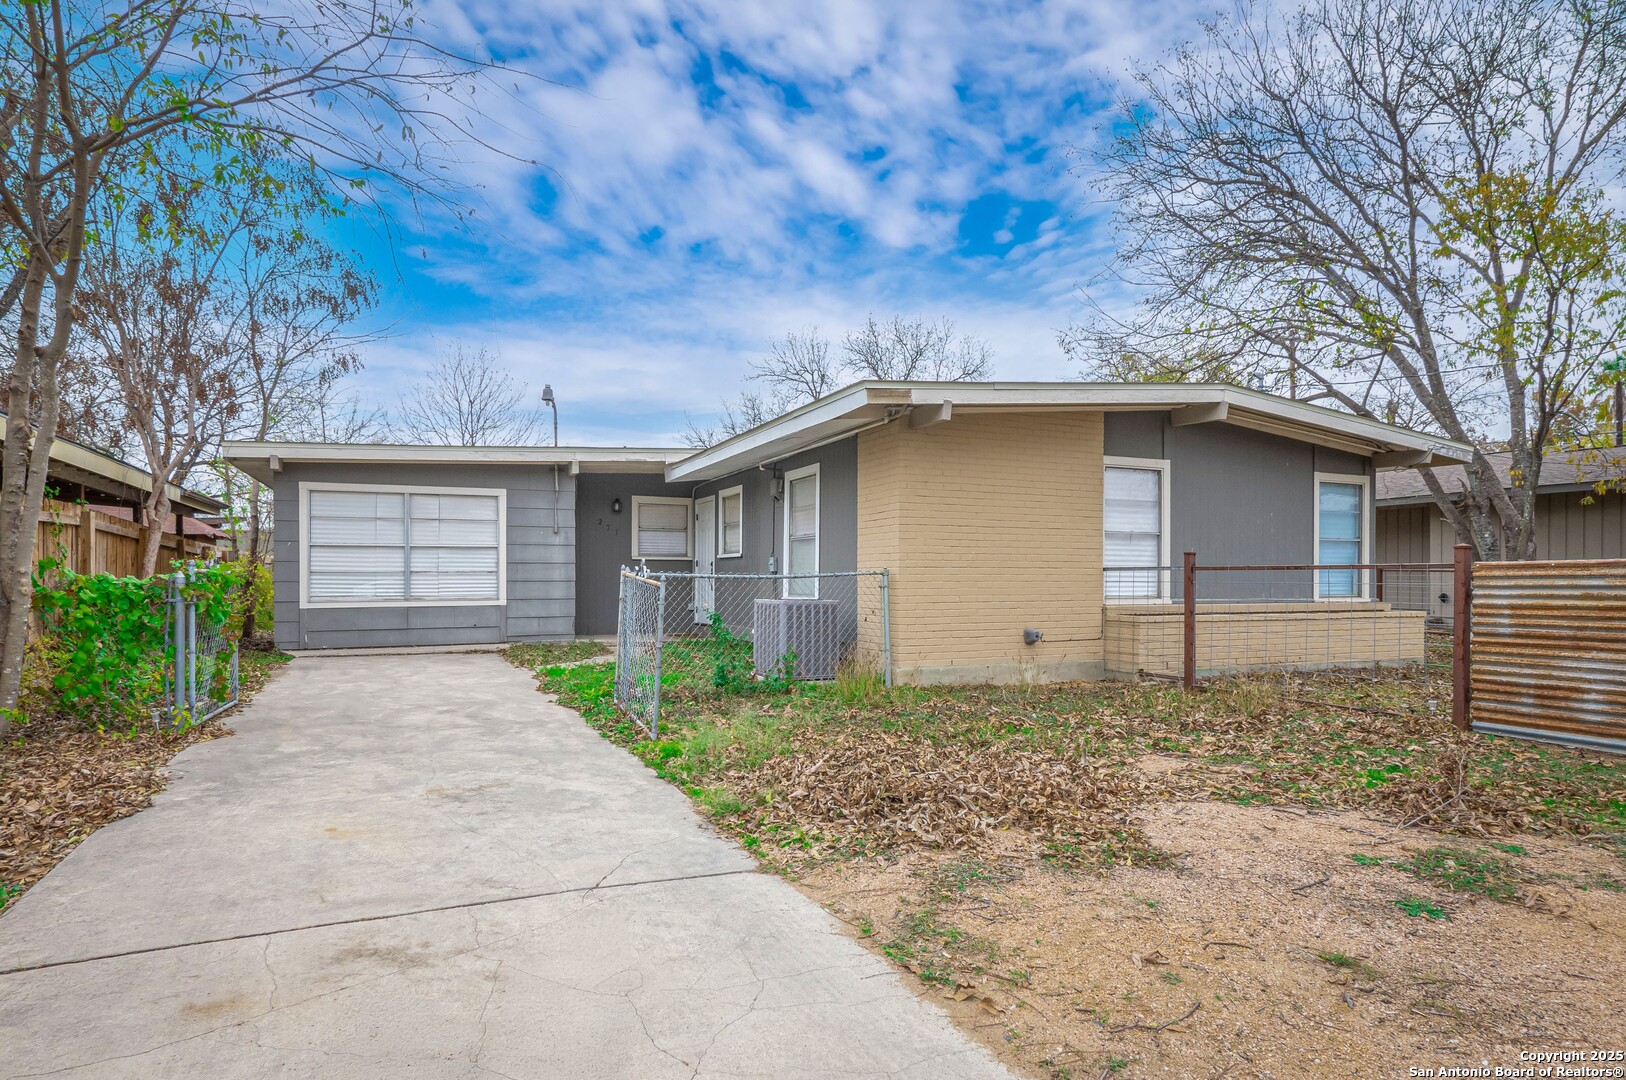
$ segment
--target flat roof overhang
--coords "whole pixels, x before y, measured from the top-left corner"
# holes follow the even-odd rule
[[[930,422],[940,422],[953,416],[1064,411],[1175,411],[1177,423],[1227,423],[1371,457],[1381,469],[1460,464],[1468,460],[1471,448],[1459,442],[1260,392],[1222,384],[1019,383],[917,383],[864,382],[850,386],[672,464],[666,473],[669,481],[701,482],[772,462],[877,425],[931,410]]]
[[[109,497],[108,501],[138,506],[153,489],[153,479],[150,473],[104,452],[58,436],[52,440],[49,475]],[[210,496],[169,483],[166,490],[172,505],[207,514],[218,514],[226,508],[225,503]],[[0,440],[5,437],[9,418],[0,412]]]
[[[380,444],[311,443],[265,441],[230,441],[225,444],[224,459],[262,483],[270,484],[287,464],[340,463],[363,465],[514,465],[567,468],[570,473],[665,473],[669,466],[694,452],[686,448],[524,447],[462,447]]]

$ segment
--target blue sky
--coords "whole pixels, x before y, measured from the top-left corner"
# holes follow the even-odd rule
[[[421,9],[449,44],[483,51],[546,79],[517,84],[511,97],[486,105],[485,138],[545,168],[471,149],[460,167],[475,212],[468,226],[404,217],[393,251],[365,229],[345,229],[386,286],[377,320],[391,335],[370,347],[357,392],[388,408],[402,386],[451,343],[489,347],[535,388],[551,381],[561,402],[561,441],[596,445],[674,443],[691,415],[704,418],[740,387],[749,362],[785,331],[815,324],[834,340],[870,313],[944,317],[991,342],[1000,378],[1063,378],[1074,374],[1054,336],[1081,311],[1077,290],[1111,258],[1110,216],[1077,166],[1136,60],[1153,60],[1198,33],[1197,19],[1216,5],[1087,2],[1031,4],[506,3],[438,0]]]

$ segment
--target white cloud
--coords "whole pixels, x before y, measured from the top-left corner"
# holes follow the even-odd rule
[[[1150,60],[1198,31],[1194,17],[1216,5],[1192,1],[1148,6],[1096,1],[1034,5],[884,5],[848,1],[814,5],[645,0],[607,5],[585,0],[516,4],[508,0],[434,0],[423,13],[464,47],[474,43],[550,82],[518,83],[524,107],[491,106],[482,131],[490,141],[547,163],[550,173],[502,156],[474,153],[463,167],[481,202],[475,230],[451,243],[414,239],[408,248],[428,255],[398,298],[413,332],[376,348],[362,386],[381,400],[449,340],[489,345],[537,384],[550,379],[565,404],[564,428],[625,442],[678,433],[682,411],[704,412],[738,387],[750,358],[785,330],[817,321],[833,338],[872,311],[947,316],[994,344],[1002,377],[1045,378],[1070,374],[1053,336],[1078,310],[1076,287],[1111,255],[1085,186],[1067,174],[1066,147],[1091,143],[1100,116],[1068,103],[1077,94],[1098,107],[1123,75],[1128,58]],[[1055,204],[1058,210],[1026,239],[1016,209],[985,232],[997,244],[1023,241],[1005,258],[964,252],[959,228],[966,203],[990,190]],[[1022,156],[1031,144],[1047,150],[1036,162]]]

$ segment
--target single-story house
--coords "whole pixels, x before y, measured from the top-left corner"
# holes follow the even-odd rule
[[[1194,549],[1209,564],[1360,564],[1372,560],[1377,470],[1464,461],[1469,448],[1435,437],[1234,386],[1049,383],[867,383],[852,385],[704,450],[229,443],[226,458],[272,488],[275,507],[274,572],[277,644],[292,649],[558,640],[615,633],[620,567],[785,575],[786,595],[805,595],[801,574],[862,569],[889,571],[891,672],[899,682],[959,682],[1092,678],[1123,671],[1134,635],[1130,617],[1178,616],[1180,553]],[[1356,602],[1382,615],[1365,573],[1304,574],[1303,595],[1272,597],[1345,619]]]
[[[1536,558],[1551,560],[1626,559],[1626,494],[1619,485],[1626,476],[1626,446],[1580,451],[1552,451],[1545,456],[1535,499]],[[1410,471],[1380,473],[1376,486],[1378,562],[1450,562],[1457,539],[1455,529],[1440,510],[1418,473]],[[1443,488],[1459,497],[1466,482],[1464,467],[1455,465],[1434,470]],[[1511,489],[1509,454],[1496,452],[1487,456],[1505,486]],[[1433,596],[1432,614],[1447,615],[1449,604]],[[1596,489],[1600,483],[1606,486],[1601,494]]]

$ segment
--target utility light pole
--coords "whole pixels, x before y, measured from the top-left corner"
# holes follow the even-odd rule
[[[545,384],[542,393],[542,402],[552,410],[553,426],[553,446],[558,447],[558,413],[556,400],[550,384]]]

